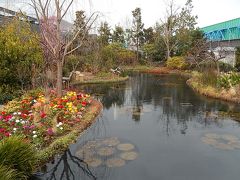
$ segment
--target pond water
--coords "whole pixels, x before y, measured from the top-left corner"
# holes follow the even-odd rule
[[[240,123],[229,117],[220,117],[219,111],[239,111],[237,106],[223,102],[206,98],[195,93],[186,85],[186,79],[182,77],[174,75],[162,75],[136,74],[131,76],[130,80],[126,83],[118,84],[80,86],[78,88],[95,95],[104,104],[104,109],[102,114],[96,123],[81,136],[75,144],[71,145],[69,149],[61,156],[56,156],[54,160],[46,165],[41,172],[37,173],[39,179],[50,179],[89,180],[93,179],[106,180],[201,180],[239,180],[240,176]]]

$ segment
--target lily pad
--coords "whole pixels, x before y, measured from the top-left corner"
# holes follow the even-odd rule
[[[120,158],[111,158],[113,159],[108,159],[106,162],[107,167],[111,168],[112,167],[120,167],[125,165],[126,163],[124,162],[126,161]]]
[[[236,136],[229,134],[225,134],[221,136],[222,138],[223,139],[229,141],[234,141],[232,142],[238,141],[238,138]]]
[[[233,150],[234,148],[234,147],[224,143],[216,143],[218,144],[214,145],[214,147],[224,150]]]
[[[231,141],[227,144],[233,147],[234,148],[240,149],[240,142],[238,141],[235,142]]]
[[[90,158],[83,161],[85,162],[89,165],[87,166],[96,167],[97,167],[101,165],[102,164],[102,160],[95,158]]]
[[[211,145],[214,145],[218,143],[216,139],[206,137],[202,137],[201,139],[203,143]]]
[[[94,155],[94,151],[91,149],[80,149],[76,152],[76,156],[82,158],[86,158],[90,157]]]
[[[102,144],[109,146],[115,146],[119,144],[120,142],[117,137],[111,137],[113,138],[108,138],[102,141]]]
[[[125,152],[121,154],[120,155],[121,158],[125,160],[134,160],[138,157],[138,153],[131,151],[133,152]]]
[[[123,144],[119,144],[117,147],[118,150],[125,151],[129,151],[135,148],[134,145],[127,143]]]
[[[112,147],[104,147],[100,148],[97,152],[100,156],[109,156],[113,154],[114,154],[114,150],[116,150]]]
[[[221,138],[221,136],[217,134],[213,133],[209,133],[205,134],[205,137],[209,138],[213,138],[216,139]]]

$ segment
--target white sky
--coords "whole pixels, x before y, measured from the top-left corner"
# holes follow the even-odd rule
[[[165,9],[165,5],[168,0],[76,0],[71,10],[74,11],[78,9],[83,9],[88,13],[96,11],[100,12],[102,22],[103,21],[107,21],[112,27],[116,24],[120,24],[126,26],[131,24],[132,19],[131,11],[138,7],[142,8],[142,16],[145,27],[152,26],[163,17]],[[198,26],[202,27],[216,23],[240,17],[240,0],[193,0],[194,9],[194,14],[198,16]],[[0,6],[4,5],[5,7],[7,1],[9,7],[16,7],[17,1],[29,1],[27,0],[0,0]],[[177,4],[181,5],[185,4],[186,0],[175,0]],[[17,7],[26,8],[26,7],[23,3]],[[69,15],[69,19],[74,19],[74,14]]]

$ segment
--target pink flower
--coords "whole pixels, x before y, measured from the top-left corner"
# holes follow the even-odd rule
[[[48,128],[47,132],[49,136],[50,135],[53,135],[54,134],[52,128]]]

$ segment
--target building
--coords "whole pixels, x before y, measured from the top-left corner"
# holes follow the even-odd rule
[[[4,24],[4,23],[8,22],[14,18],[17,14],[17,12],[3,7],[0,7],[0,25]],[[64,34],[70,32],[68,31],[72,31],[73,27],[73,24],[65,20],[62,20],[60,25],[61,27],[61,29]],[[33,30],[35,30],[39,32],[39,24],[38,19],[30,16],[26,16],[26,17],[28,20],[32,25]]]
[[[206,38],[207,38],[209,45],[209,49],[212,50],[217,56],[219,53],[219,51],[224,51],[226,52],[226,56],[222,61],[230,64],[234,66],[235,64],[235,55],[236,47],[240,47],[240,18],[230,20],[205,27],[201,28],[201,29],[204,33]]]

